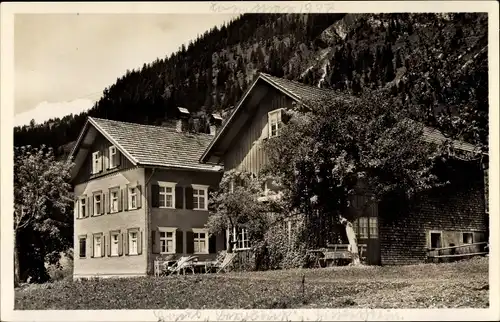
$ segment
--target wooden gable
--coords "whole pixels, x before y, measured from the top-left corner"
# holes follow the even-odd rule
[[[262,145],[269,135],[268,112],[282,108],[288,108],[292,107],[293,100],[281,92],[273,88],[268,88],[262,98],[252,108],[253,113],[244,121],[240,127],[233,126],[233,130],[238,132],[228,142],[228,146],[223,156],[224,167],[226,171],[233,169],[250,171],[255,174],[258,174],[267,161]]]
[[[75,154],[77,156],[75,160],[74,177],[73,182],[76,184],[90,180],[110,173],[134,167],[131,161],[116,148],[117,158],[115,161],[119,161],[115,167],[110,167],[110,159],[109,148],[114,145],[90,124],[89,127]],[[101,170],[97,173],[93,173],[93,153],[98,151],[100,152],[102,165]]]

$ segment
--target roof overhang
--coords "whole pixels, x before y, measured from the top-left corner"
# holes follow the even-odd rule
[[[260,73],[259,75],[244,93],[242,97],[229,117],[200,158],[200,162],[205,163],[220,163],[223,155],[230,146],[234,138],[238,133],[240,129],[249,119],[260,101],[267,93],[269,85],[282,92],[295,101],[301,101],[299,97],[282,86],[276,83],[264,73]]]
[[[75,163],[70,172],[71,178],[71,182],[75,178],[84,162],[95,139],[98,133],[102,135],[116,147],[123,155],[127,157],[134,166],[138,165],[137,160],[132,156],[105,131],[99,126],[92,117],[88,117],[88,118],[83,128],[80,133],[78,138],[69,155],[68,156],[68,160],[71,160]]]

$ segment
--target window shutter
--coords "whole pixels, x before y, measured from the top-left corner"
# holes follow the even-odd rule
[[[128,232],[124,232],[126,233],[123,233],[123,240],[124,254],[127,255],[129,254],[128,237]]]
[[[110,231],[108,236],[108,240],[107,255],[108,257],[111,256],[111,252],[112,238],[112,232]]]
[[[89,247],[90,245],[90,257],[93,258],[94,256],[94,235],[91,235],[91,236],[90,240],[91,238],[89,245],[90,243]]]
[[[136,205],[138,209],[141,208],[142,195],[141,190],[142,192],[141,185],[137,185],[136,188],[137,189],[136,194]]]
[[[208,244],[209,253],[216,253],[216,236],[215,234],[211,234],[209,238],[209,246]]]
[[[118,188],[118,212],[121,212],[123,209],[123,190],[122,190]]]
[[[124,211],[128,211],[128,184],[125,188],[121,190],[122,196],[122,207]]]
[[[158,231],[158,234],[156,230],[152,230],[151,233],[152,252],[154,254],[159,254],[160,252],[160,241],[159,239],[160,235]]]
[[[116,167],[120,166],[121,156],[121,152],[116,149],[116,152],[114,162],[114,166]]]
[[[159,185],[155,184],[152,184],[151,187],[151,203],[152,207],[157,208],[159,207]]]
[[[175,189],[175,208],[178,209],[183,209],[183,202],[184,188],[179,186],[176,186]]]
[[[181,254],[185,253],[184,252],[183,247],[183,232],[179,230],[178,229],[175,233],[176,244],[175,249],[176,247],[176,253]]]
[[[87,216],[88,217],[92,216],[93,214],[93,197],[88,197]]]
[[[106,214],[107,210],[106,212],[107,207],[106,206],[106,202],[107,200],[106,195],[105,193],[101,193],[101,210],[102,214]]]
[[[194,253],[194,235],[193,231],[186,231],[186,249],[187,247],[186,253],[188,254],[190,254]]]
[[[118,236],[118,255],[121,256],[123,255],[123,234],[119,233]]]
[[[102,257],[106,256],[106,239],[104,234],[101,235],[102,240],[101,243],[102,241],[101,248],[101,255]]]
[[[111,189],[109,189],[107,193],[108,197],[107,199],[106,210],[107,213],[111,213]]]
[[[110,165],[109,158],[109,147],[105,148],[104,147],[103,154],[103,168],[107,170],[108,168],[109,170],[109,163]]]
[[[103,156],[102,158],[102,153],[101,151],[97,151],[97,157],[98,163],[97,168],[97,172],[101,172],[102,170],[102,162]]]
[[[140,255],[142,254],[142,244],[143,232],[141,231],[137,233],[137,254]]]
[[[186,205],[186,209],[193,209],[193,188],[191,187],[186,187],[185,190]]]

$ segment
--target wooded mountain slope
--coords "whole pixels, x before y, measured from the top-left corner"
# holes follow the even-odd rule
[[[159,125],[162,121],[177,118],[177,106],[187,107],[192,113],[204,114],[214,111],[224,112],[236,104],[243,92],[259,71],[321,87],[349,91],[356,96],[365,88],[387,90],[388,95],[398,96],[401,104],[410,104],[415,107],[416,116],[428,124],[439,128],[451,136],[464,138],[472,143],[487,145],[488,119],[487,14],[467,14],[245,14],[222,27],[212,29],[170,56],[147,63],[139,70],[131,70],[103,91],[103,95],[88,112],[47,121],[42,124],[14,128],[14,144],[38,146],[44,144],[67,151],[83,126],[87,115],[116,120]]]

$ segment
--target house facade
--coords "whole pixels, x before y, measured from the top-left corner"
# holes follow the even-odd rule
[[[427,249],[476,243],[488,240],[488,216],[485,210],[486,206],[483,171],[480,164],[459,164],[460,171],[453,172],[450,176],[452,183],[449,187],[427,192],[421,196],[409,207],[395,207],[398,201],[386,200],[380,203],[371,203],[363,207],[355,205],[366,205],[367,196],[362,194],[354,196],[352,211],[356,212],[356,219],[353,224],[359,243],[367,245],[367,262],[374,265],[407,264],[420,262],[426,259]],[[244,94],[232,113],[201,156],[200,161],[206,164],[223,165],[225,171],[234,170],[246,170],[258,175],[267,160],[261,144],[269,138],[280,134],[282,108],[292,108],[294,103],[304,102],[319,96],[336,95],[332,91],[318,88],[261,73]],[[425,127],[423,139],[428,142],[438,142],[445,137],[437,130]],[[473,151],[474,147],[467,143],[454,141],[455,148],[467,151]]]
[[[204,226],[208,218],[208,195],[210,190],[217,187],[222,175],[222,167],[198,163],[198,158],[212,140],[213,135],[186,133],[181,119],[176,127],[152,126],[106,120],[89,117],[70,155],[75,163],[72,175],[75,199],[74,208],[74,278],[93,277],[141,276],[153,273],[153,262],[158,256],[172,255],[177,257],[194,254],[202,260],[215,258],[217,251],[225,248],[225,235],[210,235]]]

